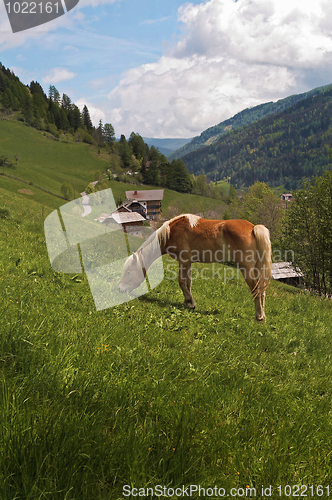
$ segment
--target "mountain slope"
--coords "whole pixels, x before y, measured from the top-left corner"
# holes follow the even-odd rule
[[[187,138],[180,138],[176,139],[168,138],[163,139],[153,138],[147,138],[143,137],[144,142],[150,147],[153,146],[159,149],[160,152],[166,156],[170,156],[173,151],[183,147],[193,139]]]
[[[61,186],[63,182],[68,182],[75,186],[76,195],[86,187],[94,178],[94,171],[105,171],[109,164],[108,155],[97,155],[97,148],[86,144],[71,142],[67,143],[63,140],[56,141],[48,134],[26,126],[21,121],[0,120],[0,156],[5,155],[10,161],[13,166],[1,168],[4,173],[32,182],[61,196]],[[1,183],[5,181],[1,178]]]
[[[200,136],[196,136],[188,143],[168,156],[171,161],[174,158],[182,158],[189,153],[202,147],[211,145],[218,141],[221,137],[229,132],[238,128],[243,127],[268,116],[282,112],[290,107],[303,100],[325,92],[332,86],[330,85],[327,86],[319,87],[302,94],[293,95],[275,102],[270,102],[259,105],[252,108],[248,108],[238,113],[231,118],[224,121],[202,132]]]
[[[302,178],[320,174],[330,166],[330,149],[332,145],[332,85],[324,92],[303,100],[284,111],[255,122],[248,126],[233,131],[222,137],[212,145],[190,153],[182,158],[191,173],[208,175],[210,179],[221,179],[225,177],[231,177],[231,181],[234,186],[244,185],[249,186],[258,180],[267,182],[273,186],[283,184],[289,189],[294,189],[298,187]]]

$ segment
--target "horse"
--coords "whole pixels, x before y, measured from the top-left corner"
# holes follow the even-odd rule
[[[122,277],[118,285],[118,291],[129,293],[140,285],[144,280],[148,268],[159,256],[167,254],[179,263],[178,282],[184,296],[184,305],[192,310],[196,307],[191,291],[192,278],[191,267],[192,263],[197,262],[211,263],[216,262],[234,262],[241,271],[255,301],[255,316],[258,321],[265,321],[265,293],[272,275],[272,254],[269,230],[264,225],[255,225],[245,220],[208,220],[192,214],[183,214],[167,221],[147,239],[143,245],[127,259],[124,265]]]

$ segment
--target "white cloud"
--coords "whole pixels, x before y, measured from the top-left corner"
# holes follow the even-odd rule
[[[197,5],[186,3],[179,10],[179,19],[183,24],[183,32],[177,44],[156,63],[148,64],[130,70],[123,74],[120,83],[109,95],[112,111],[110,116],[117,133],[129,134],[133,130],[149,137],[189,137],[231,116],[246,107],[281,98],[296,92],[301,92],[310,88],[310,82],[306,83],[306,78],[314,73],[332,81],[332,70],[328,69],[332,61],[332,2],[324,0],[310,2],[299,0],[211,0]],[[330,82],[325,81],[316,85]]]
[[[231,0],[211,0],[205,4],[196,5],[186,4],[179,9],[179,18],[186,25],[187,33],[175,49],[174,54],[178,56],[186,56],[199,53],[210,57],[225,55],[251,63],[257,63],[304,67],[321,64],[324,54],[332,52],[332,43],[331,36],[327,28],[332,28],[332,21],[328,21],[328,25],[323,30],[321,25],[330,17],[332,12],[331,3],[324,0],[313,2],[298,0],[239,0],[235,2]]]
[[[42,80],[44,84],[49,84],[53,85],[58,83],[60,82],[67,81],[75,77],[76,73],[69,71],[65,68],[52,68],[49,72]]]
[[[99,121],[102,120],[103,124],[105,123],[105,113],[101,110],[90,103],[88,101],[84,96],[74,103],[77,105],[81,112],[82,112],[84,105],[86,105],[89,111],[90,117],[92,122],[94,126],[98,126]]]

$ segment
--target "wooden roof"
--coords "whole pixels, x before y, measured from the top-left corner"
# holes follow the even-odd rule
[[[112,214],[112,218],[119,224],[123,224],[136,222],[145,221],[146,219],[140,214],[136,212],[116,212]]]
[[[275,263],[272,263],[272,277],[277,280],[280,279],[290,278],[297,277],[301,277],[304,275],[299,271],[295,270],[290,262],[279,262]]]
[[[127,199],[131,200],[142,201],[161,201],[163,198],[164,191],[163,189],[161,190],[144,190],[126,191],[126,195]]]

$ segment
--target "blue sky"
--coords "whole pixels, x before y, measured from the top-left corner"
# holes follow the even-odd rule
[[[332,3],[328,0],[305,2],[301,0],[196,0],[186,3],[181,0],[80,0],[79,4],[67,14],[42,26],[18,33],[12,34],[3,3],[0,6],[0,61],[15,72],[26,85],[33,80],[38,81],[47,93],[49,85],[55,85],[61,94],[66,92],[79,107],[87,104],[95,125],[101,119],[114,125],[118,137],[122,132],[127,136],[133,131],[147,137],[191,137],[249,106],[281,98],[332,82]]]

